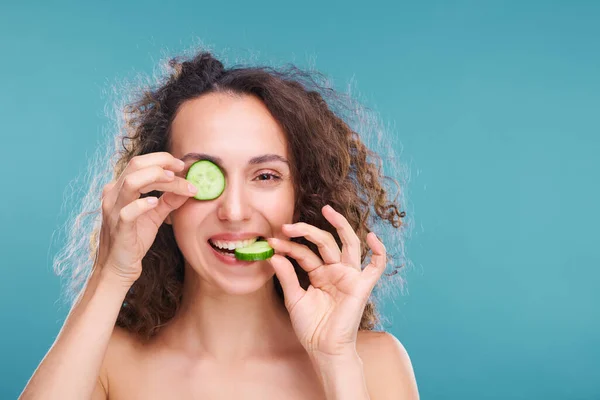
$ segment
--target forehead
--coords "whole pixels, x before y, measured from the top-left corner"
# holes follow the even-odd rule
[[[287,157],[287,146],[284,132],[261,100],[253,96],[247,95],[234,95],[223,93],[210,93],[184,103],[180,107],[171,127],[171,151],[175,157],[180,157],[189,152],[198,152],[209,153],[226,160],[238,160],[243,161],[253,156],[269,153],[274,153]]]

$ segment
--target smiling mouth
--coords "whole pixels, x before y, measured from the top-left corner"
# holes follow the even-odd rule
[[[211,247],[218,252],[224,255],[232,257],[235,257],[235,249],[226,249],[218,247],[209,239],[208,242]],[[256,240],[256,241],[265,240],[265,238],[261,236],[258,236]]]

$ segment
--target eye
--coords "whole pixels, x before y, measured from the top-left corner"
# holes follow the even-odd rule
[[[282,179],[278,175],[271,173],[265,172],[265,173],[258,174],[256,179],[260,180],[261,181],[274,181]]]

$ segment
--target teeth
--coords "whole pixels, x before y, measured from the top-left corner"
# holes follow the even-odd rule
[[[210,240],[212,244],[219,248],[229,250],[234,250],[238,248],[246,247],[255,242],[256,242],[257,238],[253,238],[251,239],[240,241],[230,241],[214,240]]]

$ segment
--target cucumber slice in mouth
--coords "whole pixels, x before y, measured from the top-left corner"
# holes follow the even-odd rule
[[[272,257],[274,254],[274,249],[270,246],[266,240],[259,238],[256,242],[246,247],[240,248],[235,249],[235,255],[236,259],[246,261],[254,261],[265,260]]]

